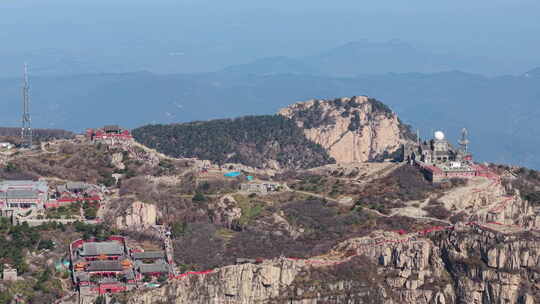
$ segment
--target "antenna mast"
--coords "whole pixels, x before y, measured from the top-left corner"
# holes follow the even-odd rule
[[[470,142],[468,139],[468,130],[465,128],[463,128],[462,131],[462,136],[460,141],[459,142],[460,145],[462,150],[465,154],[468,153],[468,146]]]
[[[22,92],[23,97],[22,101],[23,105],[22,124],[21,133],[22,144],[24,147],[31,148],[33,143],[31,123],[31,119],[29,111],[29,91],[28,70],[26,62],[24,65],[24,80]]]

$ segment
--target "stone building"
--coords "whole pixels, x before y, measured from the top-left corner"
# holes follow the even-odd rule
[[[479,175],[479,166],[475,165],[472,158],[472,154],[468,150],[469,141],[467,138],[467,129],[462,129],[462,137],[459,143],[459,148],[455,148],[446,138],[442,131],[435,131],[434,138],[428,141],[422,141],[417,135],[417,142],[403,145],[403,161],[421,168],[426,177],[433,182],[438,182],[454,178],[470,178]]]

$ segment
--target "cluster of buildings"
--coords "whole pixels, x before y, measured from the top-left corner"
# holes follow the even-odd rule
[[[446,138],[442,131],[435,131],[433,139],[423,142],[417,134],[417,143],[404,144],[403,149],[403,160],[411,164],[419,167],[425,175],[427,179],[433,182],[439,182],[455,178],[471,178],[477,176],[482,176],[486,174],[486,169],[478,165],[473,162],[472,154],[468,150],[469,141],[467,138],[467,130],[463,128],[461,140],[459,142],[459,148],[455,148]]]
[[[240,190],[243,192],[249,193],[266,194],[270,192],[275,192],[279,191],[283,188],[282,184],[278,183],[270,182],[265,182],[259,183],[255,182],[251,182],[249,183],[244,183],[240,185]]]
[[[66,184],[62,184],[56,187],[56,191],[52,195],[54,199],[50,199],[45,206],[47,208],[54,208],[70,204],[74,202],[84,202],[82,201],[98,203],[102,201],[102,195],[105,190],[103,186],[99,186],[91,184],[80,182],[67,182]]]
[[[168,278],[172,271],[172,266],[167,263],[166,255],[164,251],[143,251],[131,249],[127,246],[125,238],[120,236],[112,236],[107,241],[85,240],[78,240],[70,244],[70,256],[72,268],[72,277],[73,281],[78,288],[81,294],[99,294],[120,292],[130,290],[136,287],[143,282],[155,280],[158,278]]]
[[[122,143],[127,141],[131,141],[133,138],[130,131],[121,127],[117,125],[108,125],[101,128],[93,129],[87,129],[86,134],[87,139],[93,142],[101,142],[113,145],[117,143]]]
[[[11,217],[18,215],[25,214],[31,210],[42,210],[48,208],[54,208],[69,204],[78,201],[90,201],[99,203],[102,199],[102,194],[104,190],[99,186],[80,182],[68,182],[56,187],[56,191],[48,185],[46,181],[41,180],[37,181],[27,180],[6,180],[0,182],[0,216]]]
[[[76,200],[80,199],[100,197],[104,191],[102,187],[95,185],[87,183],[81,182],[66,182],[68,183],[57,186],[56,191],[56,200]]]

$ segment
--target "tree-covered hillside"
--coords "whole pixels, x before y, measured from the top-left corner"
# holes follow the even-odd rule
[[[292,168],[308,168],[335,162],[322,147],[307,139],[302,131],[293,121],[278,115],[265,115],[263,116],[248,116],[235,119],[227,119],[167,125],[148,125],[133,130],[134,138],[141,143],[168,155],[176,157],[196,157],[213,161],[222,164],[228,162],[235,162],[255,167],[264,167],[272,160],[277,161],[281,167]]]

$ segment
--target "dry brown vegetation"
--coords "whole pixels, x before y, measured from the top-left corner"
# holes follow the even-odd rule
[[[362,189],[358,184],[343,179],[330,176],[326,176],[313,174],[296,175],[297,181],[289,185],[291,188],[297,190],[311,192],[326,195],[330,197],[338,197],[342,195],[356,195]]]
[[[401,166],[385,177],[374,180],[366,185],[362,190],[360,194],[360,198],[356,201],[356,206],[377,210],[382,213],[389,213],[390,209],[404,206],[404,202],[415,200],[421,200],[426,198],[431,193],[437,190],[436,186],[427,181],[421,173],[415,168],[411,166]]]
[[[523,168],[520,168],[516,170],[512,170],[518,177],[511,181],[510,182],[513,189],[518,189],[523,199],[528,200],[532,205],[536,206],[540,206],[540,172],[535,170]]]
[[[452,215],[452,212],[451,212],[444,207],[444,204],[438,201],[434,200],[430,200],[428,206],[427,206],[422,209],[428,212],[428,216],[439,219],[446,219]],[[454,220],[456,219],[455,217]]]
[[[234,230],[212,223],[210,218],[199,217],[195,223],[184,217],[185,222],[175,240],[175,248],[182,248],[175,252],[175,261],[187,269],[195,269],[202,270],[235,263],[236,258],[273,258],[281,256],[305,258],[325,253],[338,243],[352,237],[364,236],[375,230],[405,230],[410,231],[423,229],[434,224],[430,223],[420,223],[412,218],[396,216],[387,218],[374,215],[361,209],[343,212],[334,204],[318,199],[305,199],[286,203],[281,205],[266,206],[257,219],[241,229]],[[275,213],[283,214],[293,230],[302,231],[299,236],[294,236],[280,226],[272,226],[271,216]]]
[[[104,146],[80,145],[66,143],[61,145],[59,154],[44,154],[13,159],[5,167],[0,170],[0,177],[7,178],[12,178],[13,174],[32,176],[56,177],[61,179],[77,181],[83,181],[92,183],[96,183],[110,177],[114,169],[111,164],[111,154]]]
[[[0,178],[11,179],[35,179],[39,177],[54,177],[66,180],[87,182],[95,184],[104,184],[111,187],[115,181],[111,178],[113,173],[124,174],[127,179],[137,176],[146,175],[160,176],[165,175],[177,175],[190,168],[192,162],[187,160],[163,160],[156,166],[132,158],[129,153],[119,148],[110,148],[106,145],[100,144],[78,144],[70,142],[60,144],[58,153],[49,153],[33,154],[26,156],[16,156],[8,162],[6,166],[0,169]],[[114,167],[111,162],[114,153],[122,153],[125,169],[121,170]]]

